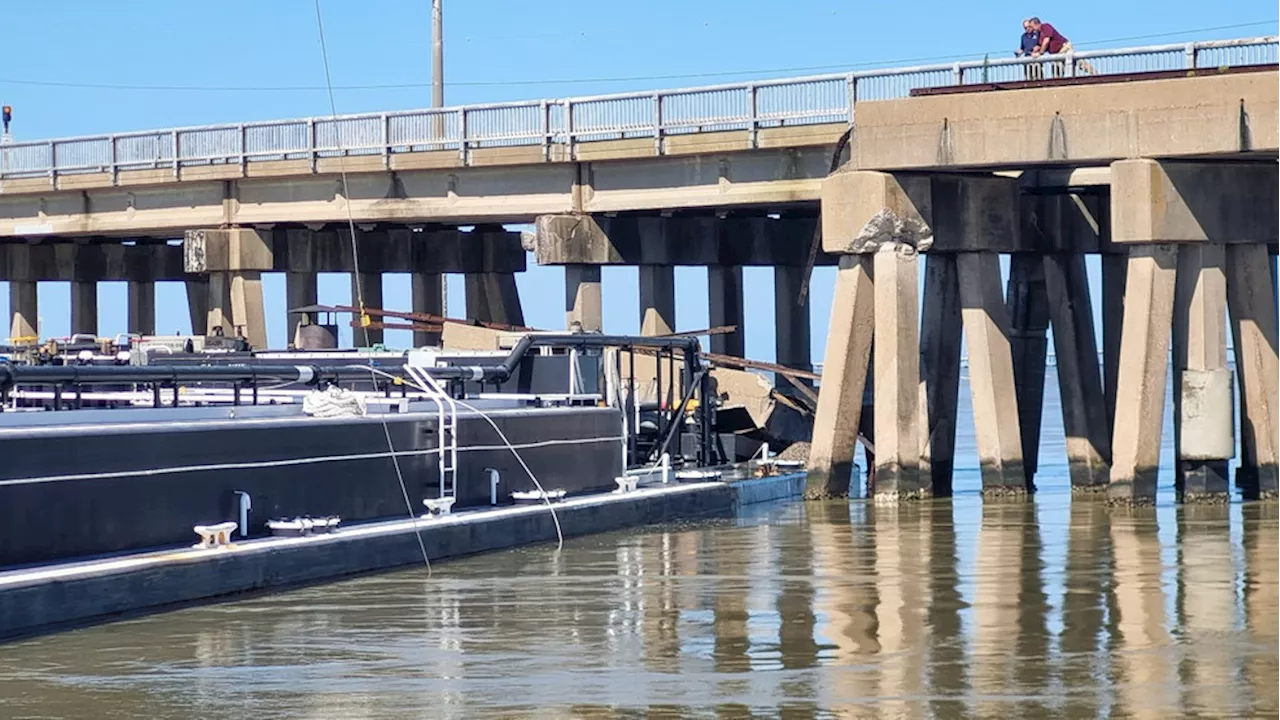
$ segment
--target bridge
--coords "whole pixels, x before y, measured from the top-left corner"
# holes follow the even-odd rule
[[[526,267],[523,239],[502,225],[534,223],[530,244],[539,263],[566,267],[566,320],[597,331],[602,323],[601,265],[638,265],[644,331],[657,334],[674,329],[674,265],[707,266],[711,324],[742,327],[743,265],[774,267],[778,361],[791,367],[810,367],[808,307],[795,301],[819,226],[822,244],[816,263],[840,265],[811,462],[814,494],[843,492],[862,410],[873,340],[877,493],[897,499],[949,493],[961,331],[967,335],[984,488],[992,498],[1033,490],[1048,326],[1053,325],[1075,488],[1138,504],[1153,497],[1169,343],[1174,347],[1176,407],[1191,392],[1198,411],[1179,417],[1180,497],[1222,498],[1235,445],[1230,396],[1240,390],[1244,454],[1236,482],[1250,497],[1276,494],[1277,379],[1274,280],[1268,269],[1277,239],[1277,37],[1262,37],[893,69],[640,93],[153,131],[11,144],[0,148],[0,279],[9,280],[13,336],[35,336],[37,282],[71,281],[73,332],[95,331],[97,281],[129,280],[130,331],[154,331],[154,281],[186,281],[195,331],[242,333],[256,345],[265,343],[261,272],[285,272],[290,308],[315,303],[317,272],[360,272],[366,305],[381,305],[381,272],[412,272],[414,311],[439,313],[441,272],[466,274],[468,317],[520,325],[522,315],[513,275]],[[1104,361],[1098,368],[1084,253],[1103,253]],[[742,331],[713,338],[713,352],[743,354]],[[1235,384],[1225,364],[1228,307],[1240,378]],[[924,308],[918,306],[918,252],[926,251]],[[847,161],[834,175],[832,154],[848,132]],[[1009,288],[1001,287],[998,255],[1013,257]]]

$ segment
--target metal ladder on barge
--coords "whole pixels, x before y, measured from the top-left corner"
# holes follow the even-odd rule
[[[458,446],[457,419],[457,403],[443,386],[436,379],[419,367],[405,364],[404,370],[417,383],[427,399],[435,404],[437,409],[437,433],[439,494],[440,498],[456,498],[456,481]]]

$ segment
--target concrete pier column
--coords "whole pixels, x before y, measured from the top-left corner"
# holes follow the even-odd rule
[[[1116,395],[1125,300],[1128,256],[1127,252],[1101,255],[1101,298],[1102,336],[1104,405],[1108,424],[1108,434],[1113,434],[1116,404]]]
[[[264,349],[268,347],[264,301],[261,273],[257,271],[230,272],[230,302],[236,332],[243,335],[254,349]]]
[[[440,316],[444,315],[443,298],[444,277],[441,273],[415,272],[411,274],[411,303],[413,312]],[[440,332],[415,331],[413,335],[413,343],[415,347],[431,346],[440,344]]]
[[[1128,259],[1124,316],[1117,382],[1115,423],[1112,442],[1113,460],[1108,496],[1110,503],[1141,505],[1153,503],[1155,499],[1174,301],[1178,246],[1169,244],[1134,245]]]
[[[145,335],[155,335],[156,329],[155,282],[150,280],[130,280],[127,284],[127,332]]]
[[[1277,434],[1280,430],[1280,364],[1277,359],[1276,289],[1272,279],[1271,262],[1265,246],[1257,244],[1229,245],[1226,250],[1227,286],[1229,307],[1240,386],[1242,461],[1237,473],[1237,484],[1246,498],[1275,499],[1280,489],[1277,485],[1277,467],[1280,457]]]
[[[11,315],[10,338],[16,340],[20,338],[35,340],[39,339],[38,326],[39,309],[38,304],[37,282],[22,280],[9,280],[9,303]]]
[[[877,501],[895,502],[899,500],[926,498],[932,496],[932,482],[920,474],[921,441],[919,369],[920,355],[918,297],[919,289],[918,256],[914,248],[903,243],[890,242],[881,245],[874,255],[875,299],[874,337],[875,497]]]
[[[676,321],[674,266],[669,265],[642,265],[638,267],[641,334],[648,336],[669,334],[675,331]]]
[[[1035,491],[1034,477],[1038,466],[1048,343],[1047,335],[1050,319],[1042,256],[1038,253],[1022,252],[1011,254],[1010,272],[1006,300],[1010,319],[1009,338],[1013,364],[1022,453],[1022,463],[1028,491]]]
[[[74,280],[71,284],[70,294],[71,308],[71,334],[90,334],[97,335],[98,327],[98,293],[97,282],[92,280]]]
[[[808,461],[808,475],[805,496],[810,499],[842,497],[848,494],[868,372],[876,314],[871,255],[843,255],[837,273],[823,367],[823,375]]]
[[[1174,403],[1175,489],[1180,502],[1224,503],[1229,499],[1228,465],[1235,452],[1232,372],[1227,368],[1225,248],[1219,244],[1184,245],[1179,249],[1172,338],[1174,367],[1172,389]]]
[[[961,350],[962,326],[955,255],[948,253],[926,253],[925,258],[925,274],[921,329],[921,376],[925,389],[921,419],[922,427],[927,428],[921,455],[921,472],[929,476],[934,497],[952,495],[952,487]]]
[[[1029,489],[1024,471],[1017,394],[1009,390],[1016,388],[1011,347],[1008,335],[1010,322],[1001,287],[1001,277],[998,255],[992,252],[958,253],[959,293],[968,354],[972,408],[984,497],[1024,496]]]
[[[601,332],[603,328],[601,269],[600,265],[565,265],[565,293],[566,327],[572,327],[575,322],[580,324],[584,332]]]
[[[209,335],[219,334],[230,337],[235,336],[235,328],[231,298],[231,285],[230,274],[225,272],[211,272],[208,276],[206,285],[207,289],[206,302],[206,328]]]
[[[287,272],[285,276],[286,282],[286,316],[288,330],[287,343],[294,343],[297,336],[297,330],[303,315],[288,312],[296,308],[309,306],[318,304],[318,275],[314,272]]]
[[[352,304],[359,307],[359,298],[363,295],[363,308],[383,309],[383,291],[382,274],[377,272],[351,273],[352,287]],[[354,327],[353,332],[353,338],[356,346],[369,346],[384,343],[384,332],[381,328],[369,327]],[[383,321],[381,317],[370,316],[370,320],[375,323]],[[359,321],[360,317],[356,315],[355,319]]]
[[[740,357],[745,357],[745,333],[743,309],[743,275],[741,266],[709,265],[708,270],[709,320],[711,327],[736,326],[736,330],[731,333],[710,336],[710,349],[712,353]]]
[[[489,307],[488,314],[492,322],[515,326],[524,326],[524,318],[521,303],[514,273],[486,272],[483,276],[482,281],[485,287],[485,299]]]
[[[490,312],[490,307],[487,297],[487,288],[482,273],[465,273],[464,279],[465,313],[467,319],[482,322],[493,322]]]
[[[1109,477],[1111,431],[1099,365],[1089,283],[1084,255],[1076,253],[1051,253],[1044,256],[1044,275],[1053,333],[1066,448],[1072,491],[1077,492],[1095,492],[1105,490]]]
[[[804,268],[797,266],[775,266],[774,273],[776,362],[787,367],[808,371],[812,371],[811,352],[811,335],[809,305],[807,295],[803,303],[796,303],[804,276]],[[779,376],[775,384],[780,388],[791,387],[791,383]]]
[[[210,291],[208,276],[189,276],[184,283],[186,291],[190,321],[193,335],[207,335]]]

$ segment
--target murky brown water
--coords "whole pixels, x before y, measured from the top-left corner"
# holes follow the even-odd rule
[[[1182,510],[1168,504],[1142,515],[1116,511],[1046,491],[1033,504],[983,507],[975,495],[896,511],[858,504],[785,505],[734,520],[664,527],[571,540],[561,553],[539,547],[438,564],[433,577],[416,569],[232,603],[191,609],[0,646],[0,717],[370,718],[375,717],[1067,717],[1276,716],[1280,539],[1275,505]]]

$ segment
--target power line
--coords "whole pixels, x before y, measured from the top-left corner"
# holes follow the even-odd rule
[[[507,87],[553,85],[571,85],[682,80],[787,74],[839,70],[870,69],[925,62],[954,60],[960,57],[972,57],[1005,53],[1006,48],[999,50],[869,62],[731,71],[588,78],[562,78],[535,80],[477,81],[454,81],[446,84],[453,87]],[[303,92],[399,90],[431,88],[431,82],[319,86],[307,85],[253,86],[216,86],[109,84],[5,78],[0,78],[0,84],[73,89],[172,92]],[[1177,31],[1139,35],[1076,43],[1077,48],[1123,42],[1161,38],[1277,24],[1280,20],[1270,20]]]

